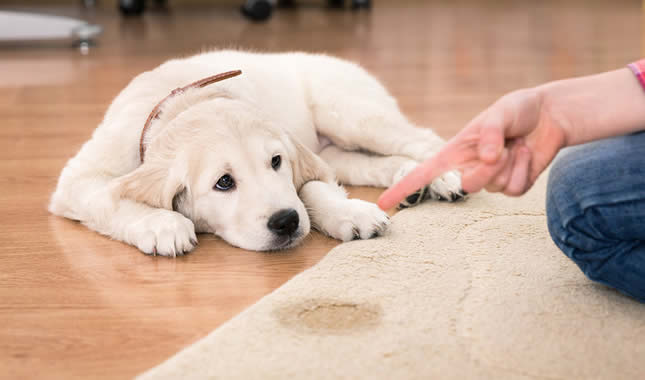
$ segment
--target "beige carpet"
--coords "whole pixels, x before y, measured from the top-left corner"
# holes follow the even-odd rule
[[[645,306],[601,285],[592,284],[551,242],[546,227],[544,208],[544,181],[543,177],[530,194],[514,199],[488,194],[479,194],[460,204],[431,202],[397,213],[388,235],[378,239],[344,244],[331,251],[318,265],[304,272],[195,344],[142,375],[140,379],[430,379],[480,379],[630,379],[645,378]]]

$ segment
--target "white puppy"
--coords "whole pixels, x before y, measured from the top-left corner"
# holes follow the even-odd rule
[[[380,235],[387,228],[388,216],[371,203],[348,198],[336,179],[345,184],[387,187],[407,173],[420,161],[437,151],[443,141],[430,130],[413,127],[401,113],[396,102],[378,81],[357,65],[333,57],[300,53],[260,54],[237,51],[217,51],[167,62],[155,69],[137,76],[115,99],[92,137],[63,170],[49,208],[52,213],[80,221],[93,230],[136,246],[146,254],[177,255],[190,251],[197,243],[195,232],[214,233],[233,245],[252,250],[275,250],[295,246],[313,228],[339,240],[366,239]],[[464,196],[457,173],[449,173],[431,183],[426,193],[435,198],[455,200]],[[221,81],[178,90],[164,99],[173,90],[207,77],[234,69],[242,69],[242,75]],[[425,196],[413,196],[410,201],[415,204]]]

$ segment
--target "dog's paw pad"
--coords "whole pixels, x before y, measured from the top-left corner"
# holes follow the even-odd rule
[[[431,196],[430,189],[429,185],[427,185],[412,194],[408,195],[397,207],[399,209],[403,209],[411,207],[418,205]],[[393,184],[399,182],[413,170],[418,166],[418,162],[411,160],[404,163],[398,170],[393,177]]]
[[[415,206],[419,204],[428,197],[429,191],[429,186],[426,186],[421,189],[405,198],[397,207],[399,209],[403,209]]]

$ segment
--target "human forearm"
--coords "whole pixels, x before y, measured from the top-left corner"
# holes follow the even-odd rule
[[[639,82],[629,68],[617,70],[595,75],[552,82],[536,88],[542,99],[542,112],[546,113],[553,122],[561,127],[565,135],[565,145],[570,146],[608,137],[632,133],[641,130],[645,129],[645,92]]]

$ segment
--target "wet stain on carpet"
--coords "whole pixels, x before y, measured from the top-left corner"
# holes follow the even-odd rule
[[[310,299],[299,303],[291,304],[276,310],[275,315],[282,325],[289,328],[316,334],[349,334],[366,330],[376,326],[380,323],[382,311],[380,307],[376,305],[329,299]]]

